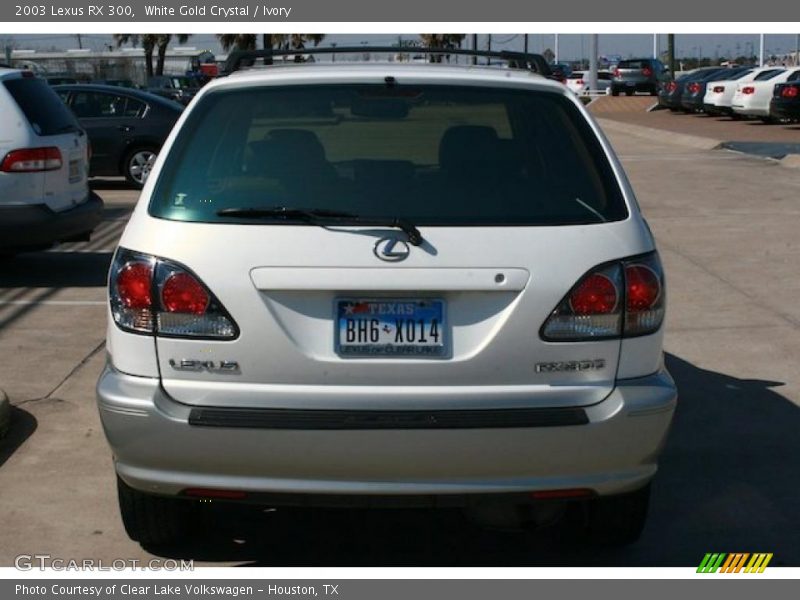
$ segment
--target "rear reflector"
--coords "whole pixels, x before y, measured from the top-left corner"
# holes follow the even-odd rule
[[[109,294],[112,316],[117,326],[129,332],[172,337],[213,339],[232,339],[238,336],[238,329],[233,320],[221,304],[201,281],[186,268],[170,261],[120,248],[114,258],[109,277]]]
[[[210,489],[201,488],[190,488],[183,491],[184,495],[199,498],[222,499],[243,499],[247,497],[246,492],[238,490]]]
[[[587,498],[595,495],[592,490],[583,488],[577,488],[573,489],[545,490],[531,492],[531,497],[536,500],[555,499]]]
[[[42,148],[30,148],[14,150],[6,154],[0,166],[0,171],[12,173],[37,172],[56,170],[62,168],[62,156],[58,147],[44,147]]]

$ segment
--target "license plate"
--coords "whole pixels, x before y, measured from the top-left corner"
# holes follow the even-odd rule
[[[82,176],[81,171],[81,160],[69,160],[69,178],[70,184],[81,180]]]
[[[343,357],[443,357],[446,350],[446,322],[444,301],[437,299],[337,299],[335,303],[336,323],[336,352]]]

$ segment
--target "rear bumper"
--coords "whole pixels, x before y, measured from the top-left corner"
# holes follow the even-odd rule
[[[763,116],[769,116],[769,109],[767,108],[754,107],[745,105],[737,105],[732,105],[732,109],[735,113],[747,116],[754,116],[758,117]]]
[[[778,100],[772,100],[770,106],[770,115],[780,119],[791,119],[796,120],[800,119],[800,101],[793,101],[793,102]]]
[[[102,218],[103,202],[99,196],[92,192],[87,201],[68,210],[56,213],[43,204],[19,205],[0,205],[0,248],[11,249],[41,248],[93,231]]]
[[[107,368],[98,380],[97,393],[101,419],[115,458],[117,474],[133,488],[156,494],[177,495],[189,488],[211,488],[260,493],[360,495],[440,495],[510,493],[585,487],[599,494],[620,493],[642,487],[656,473],[656,463],[670,425],[677,398],[675,385],[665,371],[640,379],[621,381],[603,402],[580,409],[585,411],[584,424],[567,425],[552,423],[536,427],[493,421],[492,428],[451,426],[432,428],[398,427],[313,428],[280,428],[254,421],[250,427],[241,424],[190,425],[193,408],[170,399],[162,389],[157,379],[134,377]]]

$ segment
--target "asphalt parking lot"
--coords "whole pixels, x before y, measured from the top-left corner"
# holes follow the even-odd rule
[[[654,488],[650,519],[641,541],[620,551],[570,547],[547,532],[531,540],[517,533],[480,530],[453,512],[415,511],[370,512],[210,510],[200,540],[182,547],[150,549],[159,556],[195,559],[198,563],[276,565],[400,565],[445,566],[494,565],[696,566],[706,552],[774,552],[773,565],[800,566],[800,521],[797,517],[800,464],[800,284],[796,262],[800,251],[800,179],[797,171],[763,160],[720,150],[707,151],[625,134],[611,123],[606,130],[623,162],[658,241],[669,281],[669,308],[666,339],[667,363],[680,389],[680,405]],[[0,266],[0,382],[13,404],[12,432],[0,445],[0,566],[11,566],[17,554],[45,553],[62,558],[145,558],[152,555],[125,537],[117,512],[113,469],[94,403],[94,384],[104,362],[105,269],[137,195],[115,181],[95,184],[106,203],[106,217],[92,242],[62,246],[54,251],[25,255]]]

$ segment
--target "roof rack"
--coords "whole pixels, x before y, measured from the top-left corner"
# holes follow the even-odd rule
[[[371,53],[412,54],[438,55],[442,56],[459,55],[503,60],[512,68],[530,71],[546,77],[552,77],[552,71],[542,55],[522,52],[502,51],[485,51],[454,48],[408,47],[384,46],[358,46],[351,47],[294,48],[290,49],[271,48],[256,50],[235,50],[230,53],[220,76],[224,76],[239,70],[244,67],[253,66],[258,59],[265,59],[265,64],[270,64],[273,58],[287,56],[298,56],[332,54],[367,54]]]

